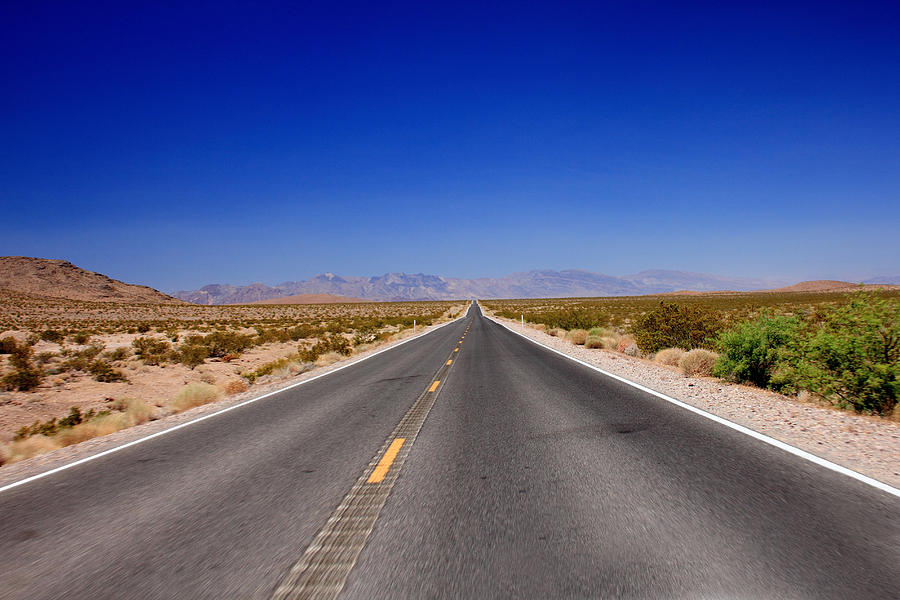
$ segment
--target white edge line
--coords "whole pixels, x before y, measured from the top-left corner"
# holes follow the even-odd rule
[[[467,317],[469,310],[463,315],[445,323],[440,324],[429,330],[372,353],[357,360],[329,371],[265,394],[246,400],[234,405],[169,428],[75,461],[0,487],[0,493],[8,490],[94,460],[189,426],[283,392],[355,365],[368,359],[429,334],[445,326],[449,325]]]
[[[514,330],[503,323],[491,317],[486,317],[506,329],[538,345],[573,361],[662,399],[749,436],[814,463],[879,489],[900,498],[900,490],[888,484],[832,462],[774,438],[768,436],[719,416],[683,402],[667,395],[605,370],[555,349]]]

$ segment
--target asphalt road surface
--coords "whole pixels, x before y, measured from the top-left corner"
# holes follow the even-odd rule
[[[461,320],[341,371],[127,449],[0,493],[0,598],[217,598],[329,597],[340,590],[340,598],[895,598],[900,597],[900,502],[892,495],[778,449],[556,355],[480,316],[477,305]],[[329,585],[305,588],[288,574],[303,571],[337,546],[346,568],[329,571]],[[347,509],[370,490],[379,490],[385,505],[367,505],[351,546],[341,526]],[[340,531],[335,543],[312,544],[327,525]]]

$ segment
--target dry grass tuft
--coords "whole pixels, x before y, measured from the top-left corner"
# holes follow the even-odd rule
[[[659,364],[678,367],[681,358],[685,353],[684,349],[676,348],[667,348],[659,351],[655,356],[654,361]]]
[[[327,366],[346,358],[346,357],[337,352],[331,351],[321,355],[317,358],[315,362],[316,366]]]
[[[57,440],[52,438],[41,435],[35,435],[27,438],[11,442],[4,448],[4,452],[2,457],[4,463],[12,463],[55,450],[61,447]]]
[[[586,341],[588,336],[588,332],[583,329],[574,329],[576,330],[569,331],[566,338],[570,343],[577,345],[584,345]]]
[[[237,380],[231,380],[225,385],[224,390],[226,394],[230,395],[242,393],[247,391],[248,387],[247,383],[242,379]]]
[[[635,343],[633,337],[626,335],[624,335],[617,338],[616,344],[616,348],[615,348],[617,352],[623,353],[631,346]]]
[[[605,347],[603,337],[594,335],[588,335],[585,341],[584,346],[590,349],[601,349]]]
[[[711,376],[713,367],[718,357],[717,353],[707,350],[698,348],[690,351],[682,355],[679,361],[678,365],[685,375],[690,376]]]
[[[204,405],[218,400],[221,395],[221,391],[213,385],[200,382],[188,384],[178,393],[172,402],[171,406],[177,412],[182,412],[198,406]]]
[[[618,338],[613,336],[601,336],[602,348],[609,350],[616,350],[618,345]]]
[[[62,431],[53,438],[62,446],[67,446],[85,441],[90,439],[107,435],[128,427],[132,424],[129,416],[125,413],[112,413],[112,414],[101,416]]]
[[[547,329],[547,333],[552,336],[561,338],[565,336],[567,332],[563,329],[559,328],[552,328],[548,330]]]

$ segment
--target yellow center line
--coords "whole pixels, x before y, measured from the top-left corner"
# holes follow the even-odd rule
[[[447,361],[446,365],[451,365],[453,361],[451,360],[453,359],[451,359]]]
[[[395,438],[366,482],[371,483],[380,483],[384,478],[395,459],[400,449],[405,442],[405,438]]]
[[[430,388],[429,387],[428,392],[434,392],[437,388],[440,382],[440,380],[435,380],[432,384]]]
[[[454,352],[458,352],[458,350],[460,349],[456,348],[455,347]]]

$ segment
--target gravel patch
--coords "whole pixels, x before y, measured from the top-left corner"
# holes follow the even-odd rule
[[[766,390],[704,377],[685,377],[677,368],[664,366],[645,360],[605,350],[583,348],[513,320],[488,317],[538,342],[624,378],[726,419],[892,486],[900,488],[900,424],[876,417],[871,417],[812,404]]]
[[[320,376],[362,360],[376,353],[394,346],[406,340],[422,336],[441,326],[465,317],[465,313],[460,317],[449,322],[433,325],[420,330],[416,335],[406,335],[400,338],[359,353],[349,358],[276,382],[254,385],[247,392],[229,396],[221,400],[180,413],[171,415],[134,427],[65,447],[18,462],[0,466],[0,487],[44,472],[148,436],[266,394],[278,391],[314,377]]]

